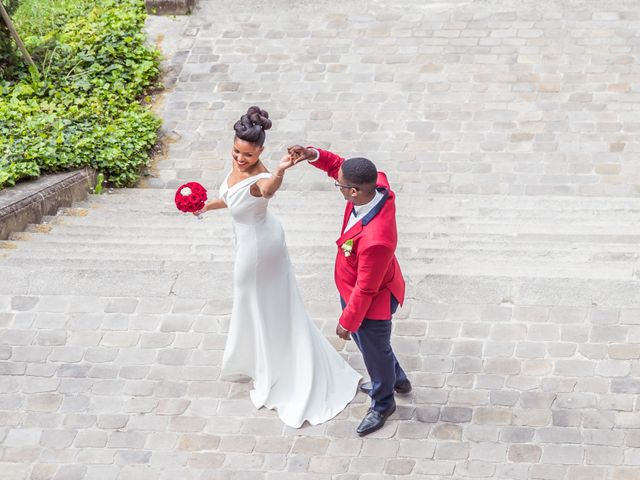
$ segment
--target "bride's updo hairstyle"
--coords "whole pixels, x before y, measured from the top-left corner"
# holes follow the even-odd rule
[[[240,139],[258,146],[263,146],[265,139],[265,131],[271,128],[272,124],[267,111],[263,110],[256,106],[251,106],[243,116],[234,124],[235,136]]]

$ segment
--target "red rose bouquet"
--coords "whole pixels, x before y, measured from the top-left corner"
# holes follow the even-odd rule
[[[204,206],[207,199],[207,191],[203,186],[196,182],[188,182],[178,188],[175,194],[175,202],[177,209],[183,212],[192,213],[201,210]]]

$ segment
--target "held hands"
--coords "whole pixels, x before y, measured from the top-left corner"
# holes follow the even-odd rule
[[[293,160],[294,164],[296,164],[303,161],[307,161],[316,157],[316,153],[314,150],[303,147],[299,145],[294,145],[287,148],[289,154]]]
[[[279,164],[276,172],[276,176],[281,177],[282,177],[285,171],[286,170],[294,165],[295,165],[295,163],[291,155],[287,154],[287,155],[283,156]]]
[[[313,150],[305,148],[299,145],[294,145],[287,148],[287,154],[281,160],[276,173],[276,177],[283,177],[285,171],[295,165],[302,161],[309,160],[315,158],[316,152]]]
[[[346,341],[348,341],[351,339],[351,335],[349,331],[345,329],[338,323],[336,327],[336,334],[342,339]]]

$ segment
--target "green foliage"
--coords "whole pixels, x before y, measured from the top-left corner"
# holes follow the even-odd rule
[[[104,173],[107,181],[116,186],[132,185],[138,180],[140,168],[148,163],[148,150],[154,145],[159,121],[139,100],[147,89],[152,88],[158,73],[158,53],[145,45],[142,30],[145,13],[143,0],[99,0],[90,2],[75,0],[75,11],[83,14],[44,22],[53,29],[44,36],[34,21],[19,20],[25,29],[34,34],[26,39],[41,72],[41,79],[34,80],[25,68],[16,81],[0,84],[0,189],[13,184],[23,178],[34,177],[43,172],[52,172],[89,165]],[[49,2],[63,7],[69,0],[50,0],[44,1],[23,0],[28,5],[38,4],[46,12],[45,4]]]
[[[96,183],[93,192],[94,194],[99,195],[103,193],[104,174],[103,173],[99,173],[96,179]]]

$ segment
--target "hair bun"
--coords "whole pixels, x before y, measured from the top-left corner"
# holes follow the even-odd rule
[[[263,110],[256,106],[251,106],[247,111],[234,125],[234,129],[237,137],[241,139],[262,146],[265,139],[265,131],[271,128],[272,124],[267,111]]]
[[[271,120],[269,120],[269,113],[266,111],[261,109],[257,106],[251,106],[247,111],[247,115],[253,124],[262,127],[263,130],[267,130],[271,128],[272,124]]]

